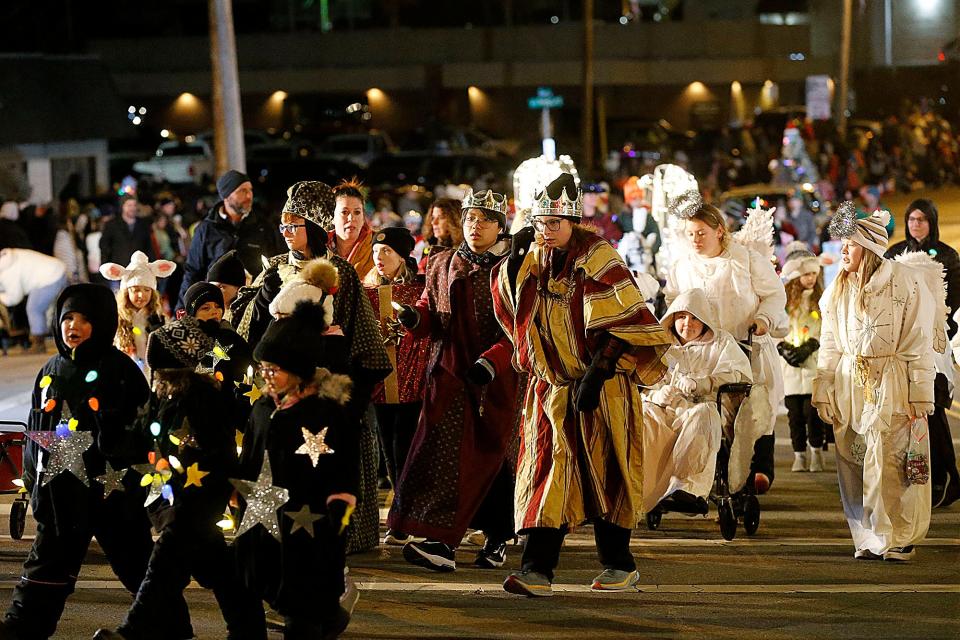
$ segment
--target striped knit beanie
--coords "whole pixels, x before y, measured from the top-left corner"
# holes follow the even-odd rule
[[[886,252],[889,235],[888,227],[892,219],[890,213],[885,210],[878,210],[870,214],[858,211],[855,204],[850,201],[846,201],[839,205],[829,226],[829,231],[834,238],[847,238],[882,258]]]

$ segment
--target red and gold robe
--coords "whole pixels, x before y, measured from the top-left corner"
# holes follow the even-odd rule
[[[504,262],[495,268],[494,297],[497,318],[515,345],[514,367],[530,374],[524,407],[515,492],[515,522],[517,531],[535,527],[560,527],[599,517],[624,528],[633,528],[642,515],[642,413],[637,384],[650,385],[660,380],[667,369],[661,358],[672,341],[646,307],[643,297],[620,256],[607,241],[591,233],[582,244],[562,254],[534,244],[517,272],[515,294]],[[604,384],[599,407],[591,413],[579,413],[574,406],[575,384],[586,374],[599,337],[605,332],[628,343],[630,348],[617,364],[616,374]],[[552,256],[565,261],[554,278],[550,269]]]

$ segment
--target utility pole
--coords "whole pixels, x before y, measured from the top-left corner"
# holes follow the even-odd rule
[[[212,90],[215,166],[216,175],[221,175],[230,169],[246,172],[243,128],[231,0],[208,0],[211,47],[210,51],[212,68]]]
[[[583,70],[583,114],[582,131],[583,153],[582,161],[584,165],[586,174],[592,172],[594,167],[593,131],[594,115],[594,32],[593,28],[594,6],[594,0],[583,0],[584,41]]]
[[[841,49],[841,63],[838,113],[838,127],[842,142],[846,140],[848,95],[849,87],[849,73],[852,27],[852,0],[843,0],[843,7]]]

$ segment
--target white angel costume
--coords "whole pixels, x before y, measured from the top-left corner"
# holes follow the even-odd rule
[[[785,290],[769,258],[772,254],[773,222],[773,209],[752,211],[744,228],[736,234],[718,256],[709,258],[698,255],[684,242],[685,251],[672,263],[664,292],[667,303],[671,304],[682,292],[701,288],[717,311],[717,328],[727,331],[737,340],[746,341],[751,326],[758,318],[767,324],[768,334],[753,338],[752,373],[753,386],[749,398],[741,406],[737,419],[737,436],[732,446],[729,473],[730,491],[739,492],[747,481],[756,440],[765,435],[772,435],[778,409],[784,399],[784,386],[775,339],[784,338],[788,329]]]
[[[705,293],[699,289],[691,289],[676,297],[660,324],[676,338],[673,330],[675,315],[683,311],[689,312],[705,325],[704,332],[699,338],[682,345],[677,339],[664,356],[670,369],[661,387],[644,396],[644,461],[643,468],[644,510],[649,512],[662,500],[680,490],[701,498],[707,498],[713,484],[717,455],[721,442],[721,418],[716,402],[718,389],[722,384],[751,381],[751,363],[730,333],[716,327],[715,312]]]
[[[834,425],[841,499],[858,557],[882,556],[892,550],[897,552],[924,539],[930,522],[931,484],[910,484],[906,478],[905,461],[911,437],[912,416],[932,413],[934,397],[934,342],[938,340],[941,351],[947,346],[943,329],[947,312],[942,278],[926,262],[940,266],[924,254],[908,254],[895,260],[884,260],[863,288],[863,310],[858,305],[858,273],[847,274],[848,284],[837,301],[834,293],[842,275],[826,289],[820,303],[822,314],[821,343],[812,401],[822,418]],[[882,258],[886,245],[887,211],[877,211],[867,218],[848,221],[847,236]],[[921,452],[929,459],[929,441],[924,420],[919,422]],[[830,230],[837,236],[842,233],[834,220]]]

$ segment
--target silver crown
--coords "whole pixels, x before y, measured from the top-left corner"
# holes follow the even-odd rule
[[[484,190],[474,193],[471,189],[463,199],[461,209],[464,211],[468,209],[475,208],[492,212],[503,216],[507,215],[508,205],[506,196],[489,190]]]
[[[668,205],[668,210],[675,216],[681,219],[690,219],[703,205],[703,200],[701,194],[696,190],[688,190],[671,199]]]
[[[545,188],[533,204],[532,216],[563,216],[577,218],[582,218],[583,212],[583,205],[582,190],[578,188],[575,200],[568,196],[566,189],[562,189],[560,197],[556,199],[551,199]]]

